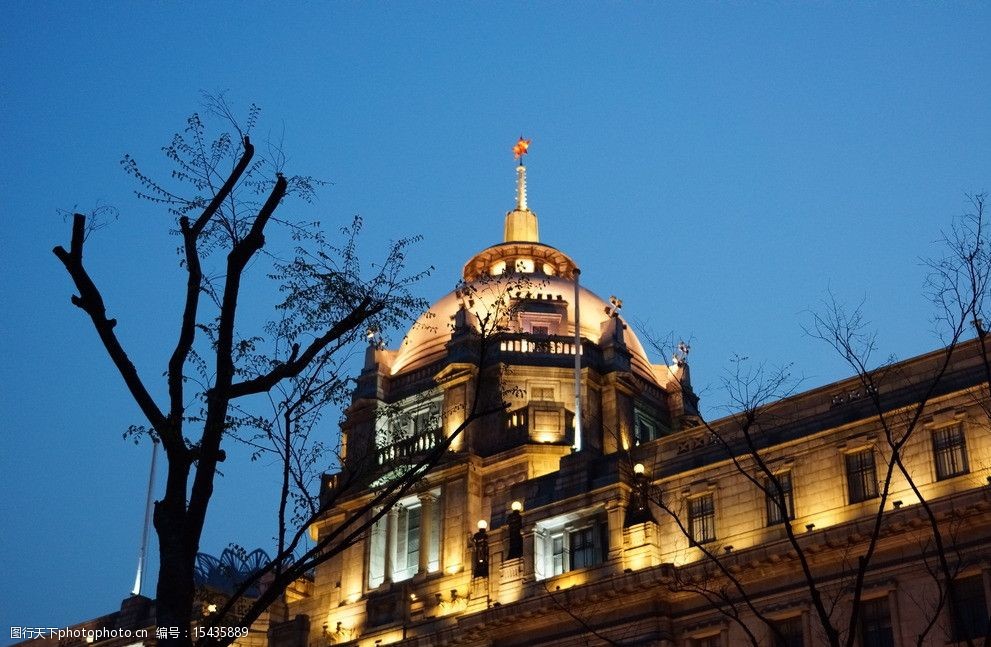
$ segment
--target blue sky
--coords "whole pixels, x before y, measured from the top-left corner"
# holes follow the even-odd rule
[[[410,264],[437,268],[418,290],[430,300],[450,290],[470,254],[500,240],[503,214],[512,206],[514,174],[510,148],[521,131],[533,139],[529,163],[530,206],[539,214],[542,240],[571,254],[582,266],[584,284],[602,295],[620,295],[627,318],[692,341],[693,378],[709,408],[720,404],[719,380],[734,354],[786,365],[810,387],[846,376],[841,361],[801,331],[809,312],[831,291],[848,304],[860,303],[879,336],[879,356],[908,357],[935,347],[921,258],[938,253],[939,231],[969,207],[964,194],[991,189],[991,8],[985,3],[782,4],[364,3],[68,3],[20,1],[6,5],[0,32],[0,128],[5,140],[0,245],[1,328],[0,531],[5,577],[0,579],[0,626],[60,626],[112,611],[131,590],[140,531],[150,448],[122,441],[121,432],[140,418],[81,311],[70,305],[71,283],[50,250],[70,235],[57,210],[115,205],[122,217],[87,243],[88,262],[135,363],[160,395],[182,285],[166,213],[133,197],[134,185],[118,167],[124,152],[164,173],[160,149],[200,105],[200,91],[226,91],[234,106],[262,105],[259,139],[280,142],[289,155],[287,170],[331,181],[314,205],[288,203],[283,212],[340,224],[362,213],[368,258],[401,235],[424,234]],[[201,549],[218,554],[229,541],[266,548],[274,531],[274,475],[261,465],[230,465],[219,486]],[[261,300],[246,307],[263,314],[271,305]]]

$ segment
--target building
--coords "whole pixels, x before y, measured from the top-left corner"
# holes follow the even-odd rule
[[[670,363],[654,363],[620,314],[620,301],[602,299],[579,285],[579,267],[567,254],[540,242],[537,215],[527,207],[525,166],[519,166],[515,208],[506,215],[503,241],[470,257],[458,288],[436,302],[413,326],[398,349],[384,349],[373,333],[342,430],[346,456],[340,473],[325,476],[323,499],[329,507],[310,533],[319,540],[357,518],[370,529],[295,585],[234,643],[240,647],[515,646],[612,645],[658,647],[806,646],[831,644],[824,623],[866,647],[922,645],[985,644],[991,596],[991,343],[976,339],[816,389],[746,408],[737,415],[707,423],[700,418],[689,374],[688,348],[677,349]],[[136,594],[123,602],[120,611],[63,630],[43,629],[19,636],[37,647],[130,647],[154,644],[163,630],[154,625],[154,601]],[[198,560],[198,627],[228,598],[235,582],[269,560],[257,551]],[[430,471],[394,496],[395,505],[377,504],[388,485],[422,463]],[[857,583],[858,559],[870,552],[870,562]]]
[[[287,598],[290,621],[270,631],[270,647],[488,645],[649,645],[686,647],[828,644],[802,566],[810,572],[834,626],[844,627],[853,611],[858,645],[909,645],[931,623],[926,645],[964,644],[985,634],[988,622],[991,461],[987,356],[978,340],[899,363],[883,372],[831,384],[710,424],[702,423],[688,373],[687,347],[670,363],[654,363],[618,312],[618,305],[579,287],[579,266],[564,253],[539,241],[537,215],[527,207],[525,167],[518,167],[517,206],[506,215],[503,241],[476,254],[465,265],[461,287],[437,301],[395,350],[380,348],[373,337],[344,425],[345,475],[364,474],[368,487],[337,502],[311,530],[318,539],[357,514],[374,521],[368,534],[316,569],[312,582],[301,583]],[[437,447],[449,445],[431,472],[386,510],[373,505],[382,483]],[[873,545],[872,557],[854,605],[856,559]],[[505,399],[509,406],[462,426],[468,413]],[[911,431],[899,453],[905,472],[892,462],[887,433],[897,439]],[[933,550],[931,521],[937,525],[946,550]],[[954,604],[938,604],[940,592],[951,592]],[[329,475],[325,487],[333,491],[342,475]],[[576,327],[580,338],[580,367],[575,367]],[[937,568],[942,553],[948,570]]]

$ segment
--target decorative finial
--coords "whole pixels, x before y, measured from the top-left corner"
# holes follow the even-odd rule
[[[366,339],[371,347],[377,350],[383,350],[385,347],[385,342],[381,332],[381,330],[377,324],[373,324],[366,330]]]
[[[523,165],[523,156],[528,153],[528,148],[531,142],[531,140],[525,138],[521,135],[518,141],[513,147],[514,159],[518,159],[521,166]]]
[[[614,295],[610,297],[610,305],[605,307],[605,312],[609,317],[613,318],[617,318],[619,315],[619,310],[623,307],[623,302]]]
[[[538,227],[536,214],[529,210],[527,203],[526,186],[526,168],[523,164],[523,156],[527,154],[531,141],[521,136],[513,148],[514,158],[521,160],[517,170],[517,188],[516,203],[514,209],[506,214],[504,233],[504,242],[539,242]]]

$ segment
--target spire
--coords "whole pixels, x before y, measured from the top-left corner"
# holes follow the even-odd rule
[[[537,219],[536,214],[529,210],[527,203],[526,186],[526,168],[523,164],[523,156],[527,154],[530,141],[521,136],[513,148],[514,158],[521,160],[517,168],[516,201],[515,209],[507,213],[505,221],[504,242],[539,242]]]
[[[521,211],[528,211],[526,189],[526,167],[521,164],[517,168],[517,201],[516,210]]]

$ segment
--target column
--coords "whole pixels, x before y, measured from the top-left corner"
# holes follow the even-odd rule
[[[622,558],[624,550],[624,524],[625,506],[623,501],[618,498],[614,498],[606,504],[606,520],[608,531],[608,561],[612,562],[615,568],[621,571],[623,567],[622,564]]]
[[[394,570],[397,521],[398,515],[398,505],[392,507],[387,514],[385,550],[385,566],[384,583],[391,584]]]
[[[418,556],[418,574],[422,576],[428,574],[430,560],[431,548],[435,539],[433,531],[434,526],[435,504],[436,498],[430,491],[419,494],[421,509],[419,535],[420,544]]]

